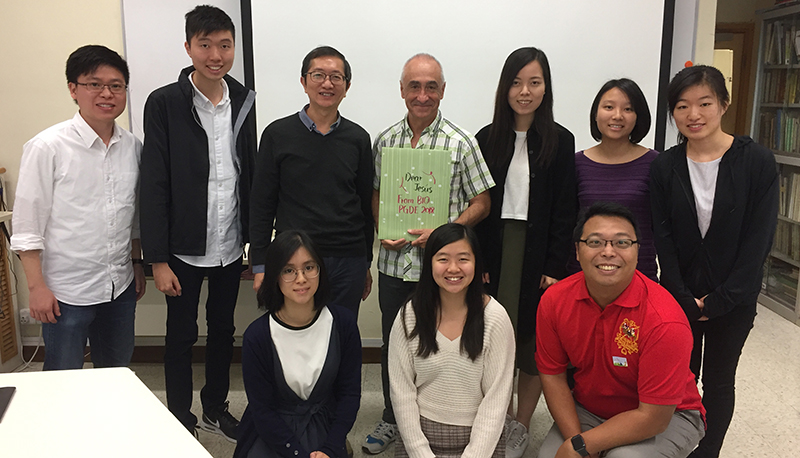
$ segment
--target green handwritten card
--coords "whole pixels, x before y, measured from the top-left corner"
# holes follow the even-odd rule
[[[451,153],[447,150],[435,149],[382,148],[379,223],[378,238],[394,240],[402,238],[412,240],[418,238],[406,232],[410,229],[435,228],[448,222],[450,186],[452,171]]]

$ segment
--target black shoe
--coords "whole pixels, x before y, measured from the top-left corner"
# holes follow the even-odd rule
[[[229,441],[233,443],[237,443],[237,428],[240,422],[230,414],[228,410],[228,404],[227,400],[225,403],[211,410],[204,410],[201,421],[199,424],[200,428],[206,431],[213,432],[221,435]]]

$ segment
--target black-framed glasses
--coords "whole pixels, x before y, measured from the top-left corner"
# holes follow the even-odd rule
[[[125,92],[128,86],[124,84],[120,83],[103,84],[98,82],[80,83],[76,81],[76,85],[84,86],[88,92],[93,93],[99,93],[103,91],[107,87],[109,91],[115,94],[120,94]]]
[[[307,72],[307,75],[309,75],[312,82],[320,84],[324,82],[326,79],[330,79],[331,83],[335,85],[342,85],[345,81],[345,76],[339,73],[327,74],[323,72],[319,71]]]
[[[606,245],[611,244],[612,248],[619,250],[626,250],[632,247],[634,244],[639,243],[638,240],[634,240],[625,238],[611,240],[607,240],[596,237],[588,237],[590,238],[578,240],[586,245],[589,249],[600,249],[605,247]]]
[[[320,273],[320,268],[318,264],[315,263],[306,265],[298,269],[291,267],[284,267],[280,272],[281,281],[288,282],[286,283],[295,281],[297,277],[299,272],[302,272],[306,279],[310,279],[317,278]]]

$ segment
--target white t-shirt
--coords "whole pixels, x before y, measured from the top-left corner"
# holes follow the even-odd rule
[[[270,331],[273,343],[279,357],[287,385],[303,400],[307,400],[313,391],[326,361],[333,324],[333,318],[327,307],[323,307],[315,320],[305,327],[299,328],[292,327],[276,319],[274,314],[270,316]]]
[[[710,225],[715,194],[715,190],[721,157],[715,160],[707,162],[696,162],[687,157],[689,175],[697,211],[698,223],[698,228],[704,238]]]
[[[522,132],[516,131],[516,137],[514,154],[510,163],[505,182],[501,215],[501,219],[510,219],[523,221],[527,221],[529,204],[530,172],[528,157],[527,142],[527,132]]]

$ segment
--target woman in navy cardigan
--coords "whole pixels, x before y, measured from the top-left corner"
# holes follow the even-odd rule
[[[360,402],[361,342],[355,315],[342,307],[325,305],[329,287],[324,265],[308,236],[300,231],[285,231],[276,237],[267,250],[264,280],[258,294],[258,305],[268,312],[253,322],[245,332],[242,353],[242,367],[245,389],[249,403],[239,426],[239,439],[234,457],[274,457],[331,458],[346,457],[346,436],[355,421]]]

